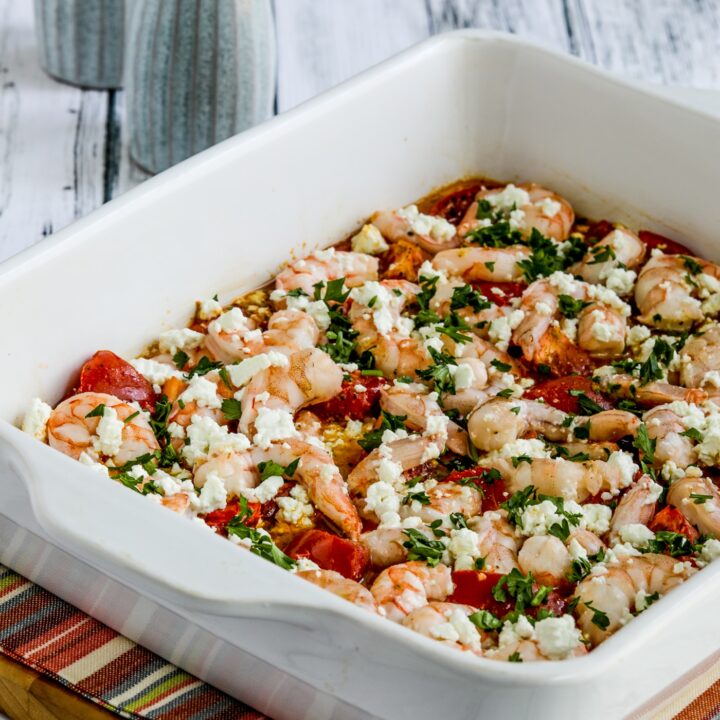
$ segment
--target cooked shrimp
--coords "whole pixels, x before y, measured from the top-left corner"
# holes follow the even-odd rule
[[[681,417],[672,409],[672,405],[660,405],[646,412],[643,417],[649,438],[655,441],[654,464],[660,468],[665,462],[672,461],[679,467],[684,468],[697,462],[697,454],[694,440],[683,434],[686,430]]]
[[[137,408],[108,393],[85,392],[73,396],[60,403],[51,413],[47,423],[48,442],[50,446],[77,460],[84,452],[99,461],[111,466],[122,465],[136,458],[159,449],[159,445],[145,414],[138,412]],[[87,416],[91,413],[103,405],[103,415]]]
[[[520,306],[525,315],[513,332],[513,342],[522,348],[524,357],[528,360],[536,359],[541,340],[552,326],[557,324],[561,316],[560,307],[560,298],[566,296],[586,304],[577,311],[578,324],[577,345],[595,357],[614,357],[621,353],[625,346],[629,308],[608,290],[605,295],[597,294],[596,286],[575,280],[561,272],[533,282],[523,294]]]
[[[473,487],[451,482],[442,482],[424,491],[429,502],[421,503],[417,501],[402,505],[400,511],[401,517],[419,517],[424,522],[429,524],[437,520],[441,520],[454,513],[460,513],[467,517],[473,517],[480,512],[482,504],[482,497],[479,491]]]
[[[377,569],[382,569],[405,561],[407,557],[407,549],[403,546],[408,539],[403,527],[379,527],[373,530],[363,533],[360,538],[360,542],[365,546],[369,553],[372,566]],[[422,533],[432,540],[432,532],[421,527],[417,530]]]
[[[457,234],[454,226],[441,217],[428,215],[419,212],[417,206],[411,205],[404,208],[392,211],[383,211],[375,213],[371,218],[371,223],[381,232],[384,237],[392,242],[406,241],[417,245],[426,251],[434,254],[441,250],[456,247],[462,242],[462,238]]]
[[[518,561],[520,568],[525,575],[532,573],[533,577],[541,584],[555,586],[563,581],[570,570],[572,559],[568,550],[563,542],[555,536],[549,535],[530,536],[523,544],[518,554]]]
[[[648,525],[655,513],[656,503],[662,488],[647,475],[643,475],[635,484],[628,489],[621,499],[612,516],[609,539],[611,544],[618,542],[622,528],[632,524]]]
[[[402,625],[423,635],[451,647],[476,653],[482,655],[482,643],[487,634],[479,630],[467,617],[475,612],[475,608],[465,605],[443,602],[431,602],[410,612],[402,621]]]
[[[524,615],[514,623],[506,622],[500,634],[498,647],[487,651],[485,656],[494,660],[530,662],[552,660],[561,660],[570,657],[577,657],[587,654],[588,650],[581,640],[580,632],[575,626],[574,618],[570,615],[564,615],[560,617],[549,617],[536,621],[534,628]],[[505,638],[506,631],[511,628],[514,630]]]
[[[683,401],[699,405],[708,399],[708,392],[698,388],[687,388],[664,382],[652,381],[642,385],[638,378],[622,373],[609,373],[596,376],[600,386],[617,397],[631,399],[644,407],[651,407],[667,404],[676,401]]]
[[[490,281],[499,282],[518,281],[523,278],[522,270],[516,263],[529,257],[531,253],[528,247],[520,245],[516,245],[503,248],[496,248],[472,246],[441,251],[432,259],[432,264],[435,269],[453,275],[460,276],[467,281]]]
[[[258,329],[253,321],[245,316],[240,308],[235,307],[223,313],[209,324],[205,343],[205,347],[214,359],[224,362],[231,362],[248,356],[257,354],[263,350],[262,331]]]
[[[633,232],[623,227],[616,227],[592,246],[583,259],[570,268],[571,274],[578,275],[587,282],[598,284],[605,282],[608,286],[620,294],[624,294],[613,281],[613,271],[619,268],[626,271],[631,271],[642,263],[646,252],[646,245]]]
[[[418,466],[431,457],[437,457],[442,450],[435,439],[428,437],[410,437],[392,441],[374,450],[355,466],[347,478],[347,483],[352,497],[358,500],[364,500],[368,487],[378,481],[379,470],[387,464],[391,465],[393,470],[399,474]],[[372,513],[366,517],[374,518]]]
[[[362,285],[366,281],[377,279],[378,271],[378,259],[368,254],[353,252],[336,251],[331,248],[327,250],[316,251],[308,257],[295,262],[280,272],[276,278],[276,288],[287,292],[296,289],[301,289],[308,295],[312,297],[314,293],[314,284],[344,278],[346,286],[351,288]]]
[[[567,539],[566,544],[570,548],[574,540],[588,555],[596,555],[600,552],[606,549],[605,543],[593,532],[584,528],[574,528],[571,532]]]
[[[572,439],[574,431],[570,422],[572,418],[568,414],[549,405],[534,400],[512,399],[493,397],[477,407],[468,417],[468,433],[474,445],[485,452],[495,451],[520,438],[538,434],[553,442],[568,442]],[[588,429],[588,436],[591,441],[616,441],[626,436],[634,436],[640,423],[637,417],[626,411],[616,410],[600,411],[589,418],[576,421],[576,425],[585,425]]]
[[[683,385],[690,388],[713,388],[714,395],[720,378],[717,371],[720,369],[720,325],[716,322],[702,327],[698,333],[691,336],[682,348],[681,359],[680,380]]]
[[[485,567],[488,571],[507,574],[514,568],[518,568],[518,551],[520,547],[520,540],[513,528],[507,520],[504,512],[491,511],[470,519],[467,524],[478,536],[478,546],[479,556],[485,558]]]
[[[305,488],[314,506],[350,538],[357,539],[361,531],[361,524],[357,512],[348,495],[345,483],[329,453],[307,442],[293,438],[288,438],[267,448],[255,447],[245,451],[223,450],[211,455],[195,472],[194,480],[196,487],[202,487],[211,473],[215,473],[222,479],[229,494],[242,495],[244,490],[256,487],[260,479],[258,463],[273,461],[285,467],[299,458],[300,462],[296,471],[298,480]]]
[[[704,317],[701,301],[696,297],[703,282],[703,275],[715,280],[720,279],[720,267],[703,259],[679,255],[666,255],[660,254],[650,258],[640,272],[635,289],[635,302],[641,314],[638,320],[643,323],[657,328],[678,331],[687,330]],[[692,274],[695,267],[700,268],[700,273]]]
[[[412,561],[387,568],[380,573],[370,589],[378,607],[378,612],[394,622],[402,622],[403,618],[415,609],[422,607],[432,600],[444,601],[453,590],[450,568],[442,564],[432,567],[421,561]]]
[[[482,464],[496,467],[503,476],[510,492],[515,492],[532,485],[542,494],[580,502],[592,495],[602,492],[615,496],[622,489],[630,485],[637,468],[628,454],[616,451],[607,461],[599,460],[592,460],[584,462],[576,462],[563,459],[534,458],[529,462],[520,462],[515,469],[507,459],[484,459]]]
[[[433,423],[440,427],[444,426],[447,434],[446,446],[454,452],[463,455],[467,454],[467,433],[454,422],[449,420],[434,397],[428,394],[421,394],[403,387],[393,386],[381,390],[380,397],[380,406],[387,412],[392,414],[406,417],[406,425],[413,430],[424,431]]]
[[[370,591],[359,583],[346,578],[338,572],[327,570],[308,570],[296,572],[297,576],[342,598],[370,612],[377,612],[376,603]]]
[[[686,518],[704,534],[720,537],[720,493],[715,485],[710,479],[692,474],[688,474],[684,478],[677,480],[671,484],[667,498],[668,504],[678,508]],[[703,502],[695,502],[699,497]]]
[[[289,357],[289,367],[271,366],[256,374],[247,387],[242,399],[242,413],[239,425],[241,432],[250,434],[261,408],[272,410],[283,410],[293,413],[300,408],[311,403],[329,400],[340,392],[342,385],[342,372],[326,352],[316,348],[298,351]]]
[[[604,574],[590,576],[579,583],[573,595],[580,599],[577,608],[579,626],[595,646],[600,643],[632,619],[631,611],[635,609],[636,597],[639,591],[649,595],[656,593],[664,595],[692,575],[696,569],[669,556],[649,553],[637,557],[629,557],[620,560],[618,564],[609,566]],[[602,612],[607,616],[608,626],[604,630],[592,622],[596,611]]]
[[[320,334],[317,324],[310,315],[303,311],[295,309],[286,309],[275,312],[269,319],[267,330],[263,332],[256,328],[253,322],[244,317],[238,307],[233,309],[208,325],[208,334],[205,345],[208,350],[215,359],[228,363],[265,352],[276,351],[288,355],[299,350],[316,347]]]
[[[566,241],[574,221],[574,213],[570,204],[561,196],[534,183],[524,183],[517,186],[509,184],[503,188],[496,188],[480,191],[468,209],[458,229],[458,234],[464,236],[476,228],[492,224],[492,219],[478,219],[478,206],[480,201],[487,200],[493,213],[502,212],[508,219],[512,228],[518,230],[528,237],[534,228],[544,235],[559,241]]]

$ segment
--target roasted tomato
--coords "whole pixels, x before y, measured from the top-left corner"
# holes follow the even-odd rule
[[[509,282],[502,282],[472,281],[472,287],[498,306],[508,306],[513,299],[521,296],[527,286],[521,283]]]
[[[341,420],[348,419],[359,420],[373,416],[379,399],[380,391],[388,382],[383,377],[365,376],[358,371],[351,374],[350,379],[344,380],[339,394],[327,401],[312,406],[312,411],[322,419],[334,419]],[[363,391],[359,391],[358,387],[364,387]]]
[[[295,537],[285,549],[285,553],[293,559],[307,558],[313,561],[323,569],[336,571],[347,578],[357,581],[362,578],[369,564],[369,553],[364,546],[322,530],[313,529],[304,532]]]
[[[454,586],[454,592],[447,598],[447,602],[469,605],[476,608],[489,611],[501,618],[514,609],[514,601],[510,599],[504,602],[497,601],[493,596],[492,590],[504,575],[497,573],[472,570],[462,570],[451,573]]]
[[[227,525],[240,511],[238,499],[228,501],[225,508],[213,511],[204,516],[205,523],[216,530],[219,534],[227,535]],[[248,507],[252,513],[250,517],[244,520],[245,524],[252,527],[256,526],[262,515],[262,504],[255,502],[249,502]]]
[[[537,366],[543,365],[553,376],[558,377],[574,374],[589,374],[594,369],[594,363],[588,354],[572,342],[557,327],[551,326],[540,339],[532,362]]]
[[[489,469],[478,466],[474,468],[450,473],[443,481],[450,482],[458,482],[463,481],[466,483],[471,482],[481,490],[483,496],[482,503],[482,511],[489,511],[499,509],[501,503],[507,501],[508,493],[504,481]]]
[[[156,397],[152,386],[134,367],[111,351],[102,350],[95,353],[81,368],[77,392],[93,392],[106,393],[127,401],[137,401],[144,409],[152,411],[155,407]]]
[[[672,254],[695,255],[689,248],[682,244],[665,237],[659,234],[648,231],[642,230],[638,234],[639,239],[646,244],[648,249],[648,256],[650,250],[657,248],[667,254]]]
[[[615,229],[613,224],[605,220],[603,220],[593,223],[589,226],[585,236],[587,242],[593,244],[603,238]]]
[[[548,405],[568,413],[582,414],[578,396],[571,394],[571,391],[582,392],[604,409],[609,409],[613,406],[605,397],[593,389],[593,384],[589,377],[577,375],[570,375],[539,383],[526,390],[523,396],[526,399],[544,400]]]
[[[485,186],[480,182],[472,181],[466,184],[454,185],[455,189],[451,189],[443,194],[442,192],[421,207],[422,212],[432,215],[438,215],[456,225],[460,223],[469,207],[473,203],[478,192]]]
[[[677,508],[671,506],[667,506],[657,513],[648,526],[653,532],[668,531],[684,535],[690,542],[695,543],[699,537],[699,533]]]
[[[405,240],[400,240],[391,244],[389,249],[380,258],[380,268],[383,279],[405,279],[412,282],[417,282],[419,267],[432,256],[416,245]]]

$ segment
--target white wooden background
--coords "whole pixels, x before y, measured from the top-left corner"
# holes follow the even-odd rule
[[[278,79],[276,107],[281,112],[434,33],[461,27],[479,27],[510,31],[580,57],[615,72],[654,83],[720,89],[720,0],[274,0],[278,45]],[[31,0],[0,0],[0,261],[62,227],[144,179],[144,175],[128,161],[123,124],[123,92],[82,91],[50,80],[38,67]]]

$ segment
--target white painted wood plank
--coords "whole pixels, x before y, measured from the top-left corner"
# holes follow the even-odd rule
[[[429,36],[428,17],[423,0],[275,0],[275,10],[278,46],[278,111],[286,110]]]
[[[720,4],[713,0],[566,0],[568,21],[573,33],[571,49],[581,57],[606,69],[640,80],[707,88],[720,88]]]
[[[32,244],[45,235],[62,227],[101,203],[106,94],[99,92],[85,93],[52,80],[43,73],[38,64],[32,14],[32,3],[25,0],[0,0],[0,260]]]

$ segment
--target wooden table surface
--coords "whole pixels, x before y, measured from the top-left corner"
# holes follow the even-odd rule
[[[720,0],[274,0],[278,45],[277,112],[284,111],[397,52],[433,34],[454,28],[477,27],[515,32],[623,75],[652,83],[693,88],[720,89]],[[52,81],[38,66],[31,0],[0,0],[0,262],[144,180],[146,176],[129,162],[123,123],[123,92],[84,91]],[[3,709],[13,718],[53,719],[107,717],[105,712],[0,656],[0,718]]]

